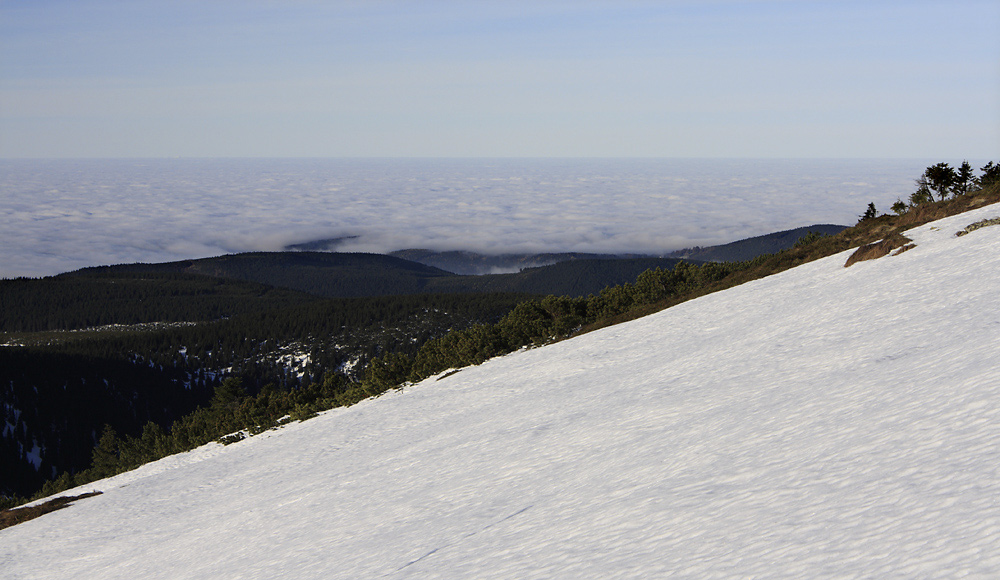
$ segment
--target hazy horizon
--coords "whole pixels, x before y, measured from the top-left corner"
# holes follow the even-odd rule
[[[287,245],[340,236],[358,236],[344,251],[467,250],[488,253],[549,251],[661,253],[688,246],[717,244],[814,223],[852,224],[870,201],[882,210],[912,192],[912,183],[930,163],[1000,158],[999,4],[993,0],[920,1],[624,0],[315,2],[308,0],[212,1],[44,0],[0,3],[0,237],[0,277],[48,275],[99,264],[186,259],[242,251],[279,249]]]
[[[924,168],[935,160],[595,159],[152,159],[0,160],[0,211],[8,223],[0,233],[0,277],[52,275],[89,266],[142,262],[163,262],[250,251],[275,251],[314,240],[355,236],[336,250],[385,253],[400,249],[465,250],[488,254],[551,252],[633,253],[659,255],[685,247],[713,245],[818,223],[853,225],[871,201],[884,213],[897,198],[907,198]]]

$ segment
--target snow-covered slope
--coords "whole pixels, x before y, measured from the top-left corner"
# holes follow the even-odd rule
[[[73,492],[103,489],[104,494],[0,532],[0,569],[5,580],[28,578],[453,578],[909,578],[1000,577],[1000,227],[986,227],[959,238],[955,232],[978,220],[1000,216],[996,205],[920,227],[909,234],[918,245],[905,253],[845,267],[846,253],[569,341],[517,353],[227,447],[212,445]]]

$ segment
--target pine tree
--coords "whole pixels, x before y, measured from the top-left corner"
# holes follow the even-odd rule
[[[991,161],[981,168],[982,175],[976,180],[980,188],[984,188],[997,182],[1000,182],[1000,165]]]
[[[956,175],[956,179],[953,188],[956,195],[963,195],[967,193],[972,186],[974,174],[971,166],[967,160],[964,160],[960,166]]]
[[[927,203],[933,202],[933,196],[926,177],[922,177],[916,181],[918,187],[916,191],[910,195],[909,199],[911,208]]]
[[[115,431],[111,426],[106,424],[103,432],[97,446],[93,449],[92,458],[92,466],[91,471],[94,479],[98,479],[111,476],[116,474],[120,471],[119,458],[119,450],[120,442]]]

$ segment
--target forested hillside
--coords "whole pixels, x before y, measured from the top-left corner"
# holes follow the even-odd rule
[[[586,296],[611,285],[630,282],[641,272],[652,267],[671,267],[680,260],[673,258],[574,259],[508,274],[458,275],[415,262],[377,254],[306,252],[273,252],[236,254],[198,260],[158,264],[132,264],[89,268],[57,277],[77,279],[83,285],[127,275],[132,280],[142,280],[144,276],[198,275],[245,281],[288,289],[323,297],[348,297],[381,296],[426,293],[461,293],[510,292],[528,294]],[[31,292],[31,280],[23,282],[23,292]]]
[[[209,321],[282,307],[309,303],[318,300],[316,296],[253,282],[195,274],[164,272],[135,272],[95,269],[90,271],[38,279],[24,278],[0,280],[0,332],[33,332],[51,330],[69,330],[116,324],[129,325],[147,322],[180,322]]]
[[[347,384],[359,380],[369,360],[389,352],[414,353],[427,340],[473,324],[495,322],[526,296],[499,294],[428,294],[392,297],[325,299],[312,298],[292,306],[278,306],[285,300],[253,301],[244,313],[224,319],[197,323],[123,326],[79,332],[6,333],[2,342],[27,346],[0,348],[0,467],[0,495],[29,495],[57,473],[80,471],[91,464],[91,452],[107,424],[120,436],[139,437],[149,423],[165,431],[177,420],[209,402],[224,377],[239,377],[244,393],[255,394],[266,387],[288,392],[325,380],[330,384]],[[207,313],[194,294],[186,297],[193,304],[186,312]],[[64,321],[79,320],[69,308]],[[207,306],[219,296],[206,294]]]
[[[134,264],[89,268],[69,274],[76,275],[135,273],[176,273],[197,274],[255,282],[281,288],[289,288],[319,296],[334,297],[377,296],[422,293],[429,280],[440,277],[454,276],[450,273],[414,262],[379,254],[310,252],[256,252],[220,256],[211,258],[158,264]]]
[[[700,261],[710,261],[719,262],[748,260],[763,254],[771,254],[793,247],[795,243],[803,237],[810,234],[819,235],[834,235],[844,230],[847,226],[827,224],[817,224],[749,238],[717,246],[687,248],[673,252],[668,257]]]
[[[441,252],[423,249],[407,249],[390,252],[389,255],[431,266],[462,275],[482,275],[496,273],[512,273],[528,268],[535,268],[572,260],[604,260],[645,258],[654,256],[627,254],[600,254],[573,252],[561,253],[539,253],[490,255],[467,251],[445,251]]]
[[[605,288],[634,281],[638,275],[647,270],[655,268],[669,269],[680,263],[681,259],[655,258],[632,258],[628,259],[586,259],[562,261],[552,265],[525,269],[517,273],[474,276],[461,276],[434,279],[428,285],[428,290],[436,292],[514,292],[527,294],[583,297],[598,293]]]
[[[107,357],[39,348],[0,348],[0,423],[3,427],[0,439],[0,495],[32,493],[63,471],[77,471],[90,465],[92,450],[105,425],[112,425],[118,432],[139,435],[147,422],[165,427],[209,400],[216,385],[213,374],[190,372],[183,367],[151,365],[144,359],[135,355]]]

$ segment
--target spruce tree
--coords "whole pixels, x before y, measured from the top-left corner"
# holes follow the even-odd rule
[[[974,174],[971,166],[967,160],[964,160],[957,171],[955,184],[953,188],[956,195],[963,195],[967,193],[972,186]]]
[[[942,201],[947,198],[949,193],[958,180],[958,176],[953,168],[947,163],[939,163],[926,169],[924,175],[927,185],[931,190],[936,192]]]

